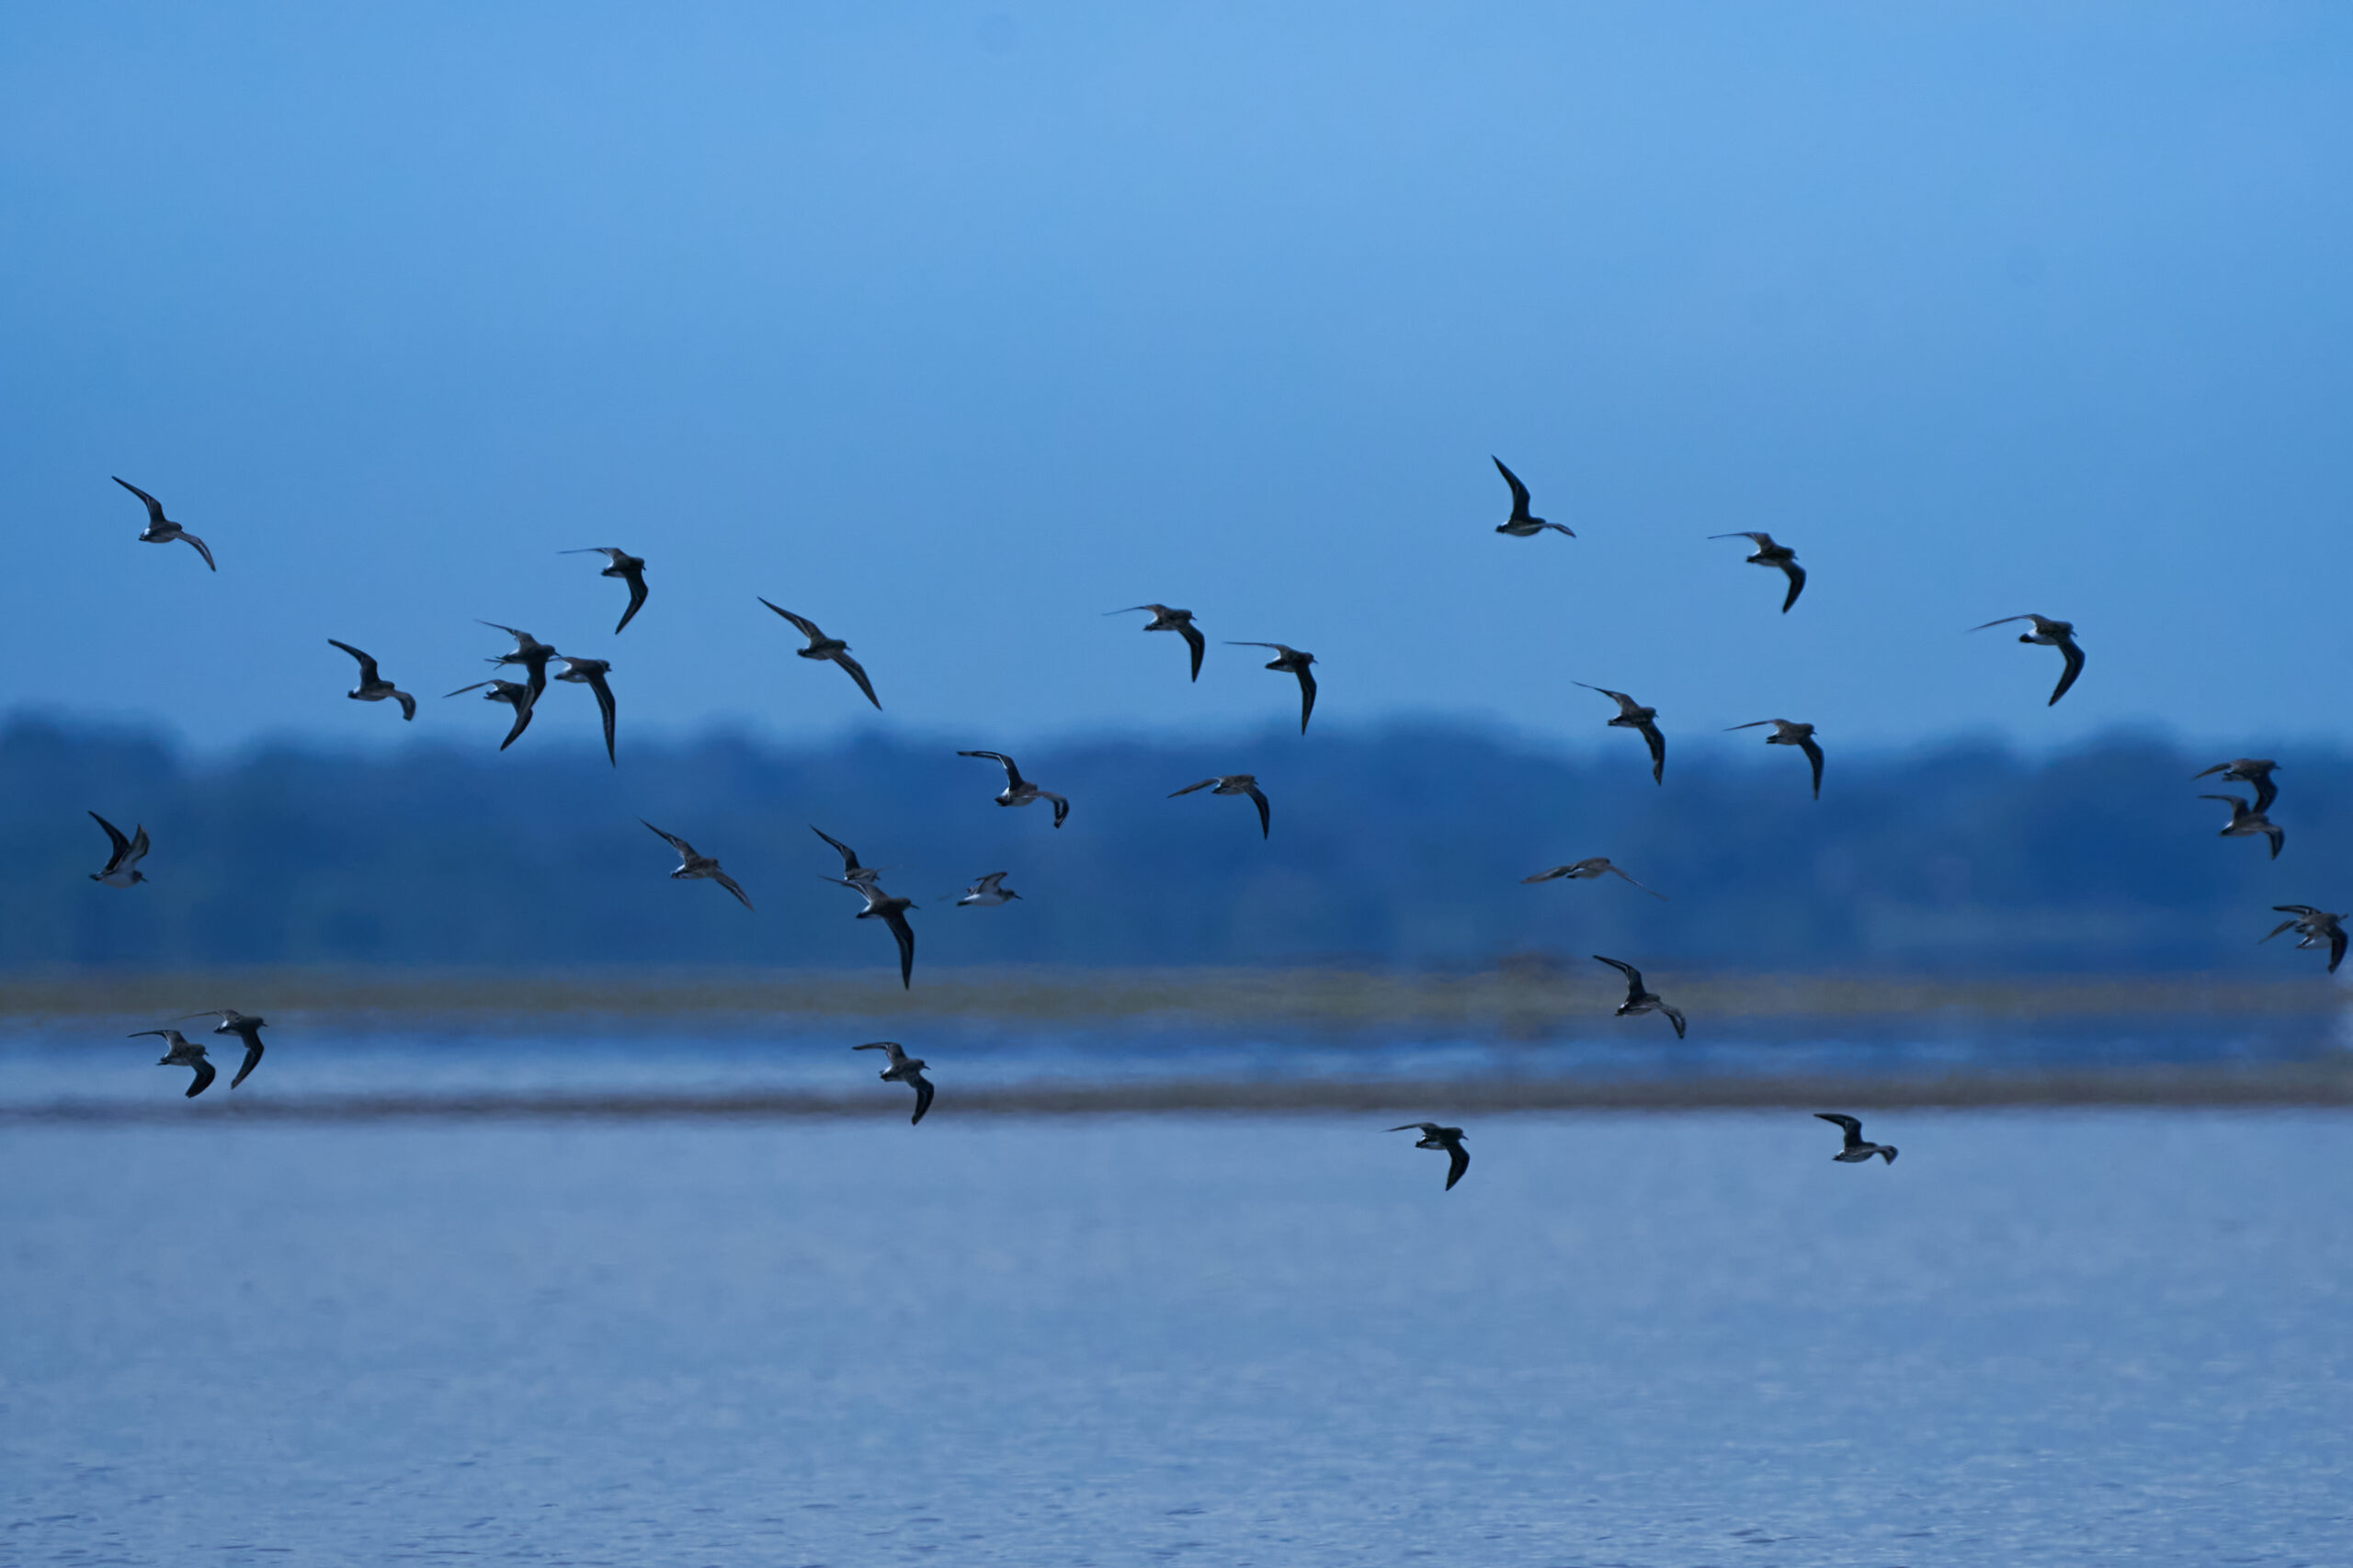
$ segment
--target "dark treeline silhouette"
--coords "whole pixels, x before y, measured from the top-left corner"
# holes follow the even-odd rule
[[[278,745],[200,764],[154,737],[21,717],[0,732],[0,965],[231,964],[893,966],[889,933],[853,920],[859,898],[817,880],[841,867],[809,823],[852,844],[892,892],[917,899],[918,966],[960,964],[1342,964],[1457,970],[1528,953],[1626,955],[1648,968],[1974,972],[2319,968],[2318,956],[2256,945],[2279,903],[2353,907],[2353,850],[2325,804],[2353,793],[2353,760],[2339,753],[2281,753],[2283,857],[2268,861],[2262,840],[2216,838],[2226,815],[2188,776],[2224,756],[2126,734],[2037,760],[1981,742],[1832,763],[1819,805],[1794,755],[1676,756],[1658,789],[1638,744],[1567,756],[1482,730],[1409,722],[1367,732],[1041,742],[1015,750],[1026,774],[1074,801],[1068,826],[1053,830],[1049,808],[997,809],[1000,769],[954,754],[991,737],[875,734],[817,749],[722,737],[631,751],[616,775],[595,748],[527,743],[504,755],[425,744],[385,755],[341,755]],[[87,810],[153,834],[148,885],[118,892],[90,882],[106,846]],[[640,816],[719,857],[758,906],[749,913],[712,884],[666,880],[677,861]],[[1256,771],[1273,803],[1273,838],[1263,843],[1248,800],[1167,793],[1213,773]],[[1663,903],[1613,880],[1521,885],[1525,874],[1602,854],[1665,894]],[[999,908],[952,909],[953,892],[996,869],[1024,899]]]

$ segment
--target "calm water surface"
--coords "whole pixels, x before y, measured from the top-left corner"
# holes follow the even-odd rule
[[[1596,1564],[2338,1563],[2353,1559],[2353,1119],[2334,1112],[1889,1113],[1866,1122],[1904,1151],[1893,1167],[1834,1165],[1835,1131],[1795,1114],[1508,1116],[1472,1124],[1470,1176],[1443,1194],[1443,1156],[1340,1119],[955,1119],[947,1093],[923,1129],[890,1122],[10,1126],[0,1130],[0,1562],[226,1564],[252,1562]]]

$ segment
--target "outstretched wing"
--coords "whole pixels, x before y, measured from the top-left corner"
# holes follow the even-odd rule
[[[2063,674],[2046,705],[2054,705],[2068,690],[2075,681],[2084,667],[2085,655],[2070,635],[2062,639],[2059,645],[2065,663]]]
[[[352,645],[329,638],[330,644],[345,652],[358,661],[360,681],[363,686],[373,683],[380,678],[378,663],[372,656]]]
[[[1215,778],[1204,779],[1193,784],[1188,785],[1170,793],[1167,798],[1175,798],[1208,788],[1219,781]]]
[[[608,763],[616,767],[615,740],[617,710],[615,699],[605,675],[601,672],[591,672],[587,681],[595,695],[601,712],[604,737],[608,755]]]
[[[1969,629],[1971,631],[1983,630],[2023,620],[2031,620],[2036,618],[2030,614],[2024,614],[2003,618]]]
[[[146,492],[115,476],[111,476],[116,483],[139,498],[144,505],[152,523],[161,525],[166,522],[163,507],[157,500]]]
[[[2330,960],[2327,967],[2330,973],[2334,973],[2347,951],[2348,935],[2340,926],[2330,927]]]
[[[1511,520],[1521,520],[1529,515],[1531,500],[1529,490],[1501,460],[1491,454],[1491,460],[1508,485],[1511,493],[1513,508]]]
[[[1063,825],[1069,811],[1069,802],[1063,796],[1041,790],[1038,791],[1039,797],[1051,801],[1053,807],[1052,825],[1057,828]]]
[[[1470,1163],[1470,1156],[1467,1150],[1458,1142],[1446,1144],[1449,1156],[1449,1168],[1445,1186],[1445,1190],[1450,1190],[1467,1170]]]
[[[536,704],[527,693],[524,699],[514,704],[516,710],[516,719],[509,732],[498,749],[502,752],[513,744],[528,727],[531,720]]]
[[[1663,773],[1665,752],[1665,744],[1663,734],[1654,723],[1646,722],[1641,727],[1641,732],[1646,742],[1653,760],[1654,783],[1663,784]]]
[[[183,529],[176,535],[180,540],[191,545],[201,556],[210,569],[217,573],[217,565],[206,543],[199,538]]]
[[[1255,803],[1261,820],[1263,839],[1270,838],[1270,808],[1267,798],[1257,786],[1254,784],[1247,789],[1246,792]]]
[[[1780,562],[1781,568],[1788,576],[1790,584],[1781,612],[1786,614],[1797,600],[1806,583],[1806,571],[1793,560]]]
[[[1188,619],[1177,624],[1176,629],[1189,647],[1191,680],[1198,681],[1205,649],[1205,637]]]
[[[642,567],[626,571],[625,575],[630,590],[629,605],[615,629],[616,635],[626,627],[646,600],[648,590],[642,575]]]
[[[232,1080],[231,1086],[233,1090],[243,1083],[251,1074],[263,1057],[264,1046],[256,1034],[249,1034],[244,1036],[245,1052],[243,1063]]]
[[[1819,800],[1824,764],[1824,754],[1816,742],[1810,736],[1800,740],[1800,747],[1810,762],[1813,778],[1813,795],[1815,800]]]
[[[1850,1138],[1859,1138],[1860,1134],[1860,1124],[1859,1119],[1853,1116],[1841,1113],[1813,1113],[1816,1118],[1834,1124],[1843,1129]]]
[[[899,949],[904,990],[911,988],[911,975],[915,954],[915,936],[903,910],[893,909],[887,912],[883,916],[896,941]]]
[[[843,858],[845,874],[860,869],[856,854],[850,847],[810,824],[812,831],[838,852]]]
[[[1686,1038],[1686,1018],[1681,1011],[1670,1005],[1661,1002],[1658,1008],[1671,1022],[1678,1040]]]
[[[212,1084],[218,1073],[207,1057],[199,1056],[193,1061],[194,1078],[184,1097],[196,1097]]]
[[[786,610],[761,597],[759,601],[779,616],[790,622],[805,636],[813,641],[824,641],[824,633],[813,622],[805,618]]]
[[[1302,704],[1301,731],[1304,733],[1316,699],[1317,684],[1310,669],[1302,665],[1295,671],[1301,688]]]
[[[396,689],[391,694],[402,710],[405,721],[413,722],[416,709],[416,699],[413,695]]]
[[[125,835],[110,823],[94,812],[86,812],[107,834],[110,843],[109,869],[119,863],[128,851],[130,845]]]
[[[126,867],[137,864],[150,852],[150,842],[147,831],[142,825],[136,825],[125,858]]]
[[[1664,900],[1667,896],[1641,883],[1615,865],[1605,863],[1605,869],[1640,889]]]
[[[935,1086],[926,1078],[917,1074],[911,1080],[916,1097],[915,1108],[911,1119],[911,1125],[919,1123],[932,1105],[935,1094]]]
[[[754,909],[751,902],[734,880],[722,870],[713,869],[710,877],[729,892],[748,910]]]
[[[866,673],[860,665],[846,652],[836,652],[831,655],[832,659],[847,673],[876,710],[880,710],[881,707]]]
[[[1630,994],[1638,993],[1643,988],[1642,974],[1635,967],[1626,962],[1601,955],[1590,955],[1599,961],[1619,971],[1628,979]]]
[[[960,750],[957,755],[995,760],[999,763],[1005,770],[1009,786],[1016,786],[1023,782],[1014,759],[1006,754],[983,750]]]
[[[664,840],[681,857],[682,862],[695,858],[696,853],[691,846],[686,841],[659,828],[641,818],[641,822]]]

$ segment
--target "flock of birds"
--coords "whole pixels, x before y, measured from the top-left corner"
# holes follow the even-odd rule
[[[518,628],[482,620],[516,645],[486,660],[494,667],[519,670],[521,681],[494,676],[445,695],[475,692],[513,710],[502,752],[526,733],[551,678],[589,687],[597,703],[608,763],[617,767],[617,709],[608,660],[565,653]],[[2194,776],[2251,785],[2254,796],[2202,794],[2231,808],[2221,837],[2264,836],[2276,860],[2286,835],[2267,814],[2278,795],[2272,759],[2241,757],[2215,765]],[[903,987],[911,987],[915,941],[907,915],[915,901],[889,893],[850,846],[813,825],[811,830],[843,858],[843,874],[821,879],[858,893],[865,903],[854,918],[881,920],[895,940]],[[2074,687],[2086,664],[2071,622],[2029,613],[1995,619],[1970,631],[2026,622],[2019,643],[2057,648],[2063,666],[2046,705],[2056,704]],[[2273,907],[2288,916],[2260,941],[2294,931],[2297,949],[2328,948],[2328,972],[2336,972],[2347,949],[2347,915],[2301,903]],[[797,656],[838,665],[877,711],[882,707],[870,676],[842,639],[827,635],[813,620],[763,598],[757,600],[806,639]],[[976,748],[957,755],[998,764],[1006,779],[994,802],[1006,809],[1050,801],[1055,829],[1068,820],[1070,800],[1025,778],[1010,754]],[[1667,745],[1654,710],[1625,692],[1576,683],[1614,701],[1620,711],[1605,724],[1639,733],[1646,744],[1654,782],[1663,784]],[[146,880],[138,864],[151,850],[143,824],[129,835],[92,811],[109,841],[108,859],[92,880],[110,888],[130,888]],[[1750,541],[1746,562],[1781,573],[1787,585],[1780,613],[1791,611],[1809,580],[1793,550],[1759,530],[1710,536]],[[1649,989],[1633,963],[1596,953],[1594,960],[1620,972],[1628,990],[1614,1017],[1660,1014],[1681,1040],[1688,1029],[1686,1014]],[[645,560],[616,546],[562,551],[604,556],[600,576],[624,582],[630,597],[613,633],[623,631],[649,600]],[[1301,696],[1301,733],[1308,729],[1317,697],[1314,654],[1277,642],[1230,641],[1227,645],[1273,650],[1264,668],[1295,677]],[[382,676],[378,659],[350,642],[327,639],[358,664],[358,684],[346,694],[352,701],[395,701],[406,722],[415,719],[416,699]],[[1819,801],[1825,760],[1813,723],[1773,717],[1730,727],[1731,731],[1772,727],[1765,744],[1795,747],[1809,763],[1813,798]],[[1188,609],[1148,602],[1107,614],[1150,613],[1144,632],[1175,631],[1188,646],[1190,680],[1199,680],[1208,642]],[[750,910],[751,899],[714,857],[699,852],[687,839],[645,822],[680,858],[673,879],[713,881]],[[1574,529],[1532,515],[1530,491],[1499,458],[1492,460],[1510,492],[1511,513],[1494,531],[1518,539]],[[169,519],[154,495],[116,478],[147,510],[142,542],[188,544],[215,573],[218,565],[207,542]],[[886,1051],[882,1081],[908,1084],[916,1096],[912,1121],[919,1123],[933,1104],[935,1087],[898,1042],[876,1041],[851,1048]],[[244,1082],[263,1057],[263,1018],[224,1007],[186,1017],[218,1017],[213,1034],[236,1036],[246,1052],[230,1087]],[[158,1064],[191,1067],[190,1098],[204,1092],[217,1075],[202,1044],[168,1027],[135,1034],[164,1039],[168,1051]],[[1171,791],[1170,799],[1200,791],[1251,800],[1265,838],[1271,835],[1271,805],[1253,773],[1209,778]],[[1419,1131],[1416,1147],[1448,1153],[1449,1190],[1469,1168],[1463,1129],[1419,1121],[1390,1130]],[[1525,877],[1524,882],[1618,877],[1654,897],[1665,898],[1603,857],[1592,857]],[[1858,1119],[1842,1113],[1818,1112],[1844,1131],[1841,1163],[1894,1162],[1895,1147],[1863,1141]],[[1020,897],[996,870],[980,877],[955,902],[958,906],[996,906]]]

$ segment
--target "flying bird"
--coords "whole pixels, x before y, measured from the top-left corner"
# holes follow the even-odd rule
[[[599,707],[609,764],[618,767],[615,752],[616,704],[607,678],[611,667],[609,661],[570,655],[558,654],[567,667],[553,677],[558,680],[586,685],[592,689]]]
[[[139,536],[140,541],[165,544],[181,540],[190,545],[201,555],[209,568],[217,572],[217,566],[205,542],[165,517],[163,506],[153,496],[118,477],[110,476],[118,483],[136,496],[144,504],[150,521]]]
[[[2340,924],[2347,915],[2325,912],[2309,904],[2273,905],[2275,912],[2290,914],[2292,918],[2278,926],[2260,941],[2266,942],[2290,929],[2299,931],[2299,939],[2294,945],[2298,949],[2313,948],[2325,940],[2330,953],[2327,972],[2335,973],[2347,950],[2348,936]]]
[[[1784,615],[1794,605],[1806,583],[1806,571],[1797,563],[1794,551],[1789,547],[1776,543],[1768,533],[1755,531],[1740,531],[1709,537],[1713,540],[1742,538],[1749,540],[1756,547],[1755,552],[1745,557],[1747,562],[1782,571],[1788,578],[1788,586],[1782,608]]]
[[[1041,799],[1051,801],[1053,806],[1053,827],[1060,828],[1068,814],[1069,802],[1063,796],[1042,790],[1021,776],[1014,760],[1007,755],[989,750],[959,750],[959,756],[994,760],[1003,766],[1007,780],[1006,785],[994,799],[999,807],[1025,806]]]
[[[1572,538],[1575,537],[1573,530],[1564,526],[1534,517],[1530,514],[1530,495],[1527,488],[1500,459],[1490,457],[1509,487],[1512,499],[1512,512],[1507,520],[1495,528],[1495,531],[1514,537],[1531,537],[1547,528],[1553,529]]]
[[[2241,757],[2210,767],[2192,776],[2193,779],[2219,774],[2224,781],[2251,783],[2256,790],[2254,811],[2265,813],[2277,797],[2278,790],[2270,776],[2279,765],[2275,760]]]
[[[184,1097],[195,1097],[208,1088],[217,1075],[216,1070],[207,1058],[206,1050],[202,1043],[189,1041],[177,1030],[171,1028],[134,1032],[127,1038],[158,1037],[165,1039],[169,1048],[166,1055],[158,1061],[157,1065],[184,1065],[193,1068],[193,1080]]]
[[[1894,1146],[1865,1142],[1862,1137],[1860,1122],[1856,1117],[1840,1113],[1813,1113],[1818,1118],[1839,1127],[1845,1131],[1842,1150],[1832,1157],[1836,1163],[1866,1163],[1873,1156],[1881,1156],[1885,1164],[1892,1165],[1899,1153]]]
[[[1616,1009],[1614,1016],[1621,1017],[1656,1011],[1664,1014],[1672,1024],[1679,1040],[1686,1036],[1686,1019],[1682,1013],[1645,988],[1640,971],[1629,963],[1597,954],[1592,956],[1597,960],[1621,971],[1628,981],[1627,999]]]
[[[535,694],[527,684],[494,678],[464,687],[445,695],[445,699],[476,690],[484,690],[484,700],[507,703],[514,710],[515,717],[512,726],[498,748],[502,752],[513,744],[528,728],[535,710]]]
[[[1305,733],[1315,700],[1317,686],[1309,667],[1316,662],[1314,655],[1277,642],[1229,642],[1228,645],[1253,646],[1276,650],[1279,657],[1264,665],[1266,669],[1290,673],[1296,676],[1302,691],[1302,733]]]
[[[1819,800],[1823,766],[1823,753],[1813,738],[1814,727],[1812,723],[1797,722],[1776,718],[1729,727],[1726,733],[1771,724],[1777,733],[1765,740],[1768,745],[1791,745],[1801,749],[1811,764],[1813,778],[1813,799]]]
[[[1021,896],[1017,892],[1003,886],[1003,881],[1009,873],[1006,871],[995,871],[984,874],[955,900],[955,906],[997,906]]]
[[[109,858],[101,872],[90,874],[90,879],[110,887],[127,888],[148,879],[135,867],[150,851],[149,836],[142,824],[136,826],[132,836],[127,839],[112,824],[94,812],[87,812],[107,834],[110,843]]]
[[[330,637],[329,643],[357,659],[359,669],[359,684],[347,694],[349,699],[371,702],[390,699],[399,703],[404,721],[414,721],[415,711],[415,697],[396,688],[392,682],[381,677],[376,658],[353,646]]]
[[[533,703],[545,692],[546,672],[549,662],[559,655],[554,646],[539,642],[531,633],[484,620],[477,622],[506,632],[516,640],[517,645],[516,651],[489,660],[494,665],[521,665],[526,669],[529,695]]]
[[[616,636],[626,627],[645,601],[648,592],[644,579],[645,561],[616,547],[588,547],[581,549],[563,551],[558,553],[598,553],[607,557],[608,564],[599,572],[599,576],[627,581],[630,594],[628,606],[615,629]]]
[[[2018,636],[2020,643],[2059,647],[2064,660],[2063,671],[2046,705],[2053,705],[2071,688],[2084,666],[2084,654],[2074,640],[2074,624],[2029,613],[2000,619],[1971,629],[1976,631],[2022,620],[2032,622],[2033,631]]]
[[[1641,705],[1627,694],[1576,682],[1578,686],[1597,691],[1615,700],[1620,708],[1620,715],[1606,722],[1608,727],[1623,727],[1634,730],[1642,734],[1648,745],[1652,758],[1654,783],[1662,784],[1665,747],[1664,737],[1655,725],[1656,710]]]
[[[1387,1131],[1417,1131],[1423,1134],[1414,1147],[1446,1151],[1449,1157],[1449,1167],[1445,1187],[1449,1191],[1468,1168],[1470,1157],[1461,1142],[1465,1135],[1463,1129],[1442,1126],[1429,1121],[1394,1127]]]
[[[898,946],[904,990],[911,987],[911,975],[915,951],[915,937],[904,911],[917,906],[910,900],[890,894],[874,882],[853,882],[843,879],[827,877],[823,879],[858,892],[866,901],[866,907],[856,915],[855,919],[881,918],[888,926]]]
[[[850,883],[859,885],[870,884],[878,880],[881,868],[868,868],[861,865],[855,851],[845,844],[810,824],[811,830],[840,854],[844,862],[844,879]]]
[[[751,902],[739,885],[722,870],[718,858],[699,854],[688,842],[659,828],[641,818],[641,822],[668,844],[680,857],[681,865],[668,875],[674,880],[713,880],[729,892],[748,910],[754,909]]]
[[[2199,797],[2229,804],[2233,810],[2230,823],[2217,833],[2219,836],[2248,836],[2262,835],[2270,840],[2270,858],[2277,859],[2284,843],[2284,830],[2270,823],[2263,812],[2250,808],[2247,801],[2237,796],[2207,794]]]
[[[899,1042],[879,1041],[854,1046],[853,1051],[881,1050],[888,1053],[888,1066],[878,1075],[882,1081],[907,1083],[913,1087],[916,1096],[915,1108],[910,1125],[920,1122],[933,1102],[936,1088],[922,1074],[927,1064],[924,1060],[907,1057]]]
[[[1150,611],[1154,618],[1142,629],[1145,631],[1175,631],[1182,636],[1189,648],[1191,678],[1197,682],[1204,653],[1206,639],[1194,624],[1192,611],[1156,604],[1147,604],[1105,613],[1108,615]]]
[[[1606,874],[1615,875],[1657,898],[1665,900],[1667,896],[1648,888],[1614,865],[1608,858],[1593,856],[1571,864],[1557,866],[1522,880],[1523,883],[1533,883],[1560,879],[1586,880],[1597,879]]]
[[[262,1059],[265,1049],[259,1031],[267,1022],[262,1017],[245,1015],[233,1008],[209,1010],[208,1016],[217,1016],[220,1021],[211,1032],[217,1035],[233,1035],[242,1040],[245,1052],[243,1063],[231,1081],[233,1091],[248,1077]]]
[[[795,651],[800,657],[814,660],[830,660],[837,664],[853,680],[878,711],[881,707],[866,673],[858,663],[848,655],[848,644],[838,639],[827,637],[813,621],[776,606],[763,597],[759,601],[790,623],[809,640],[807,647]]]
[[[1257,785],[1254,774],[1241,774],[1207,778],[1172,792],[1167,798],[1172,799],[1209,788],[1216,795],[1246,795],[1255,802],[1261,821],[1263,839],[1270,836],[1270,810],[1266,797]]]

